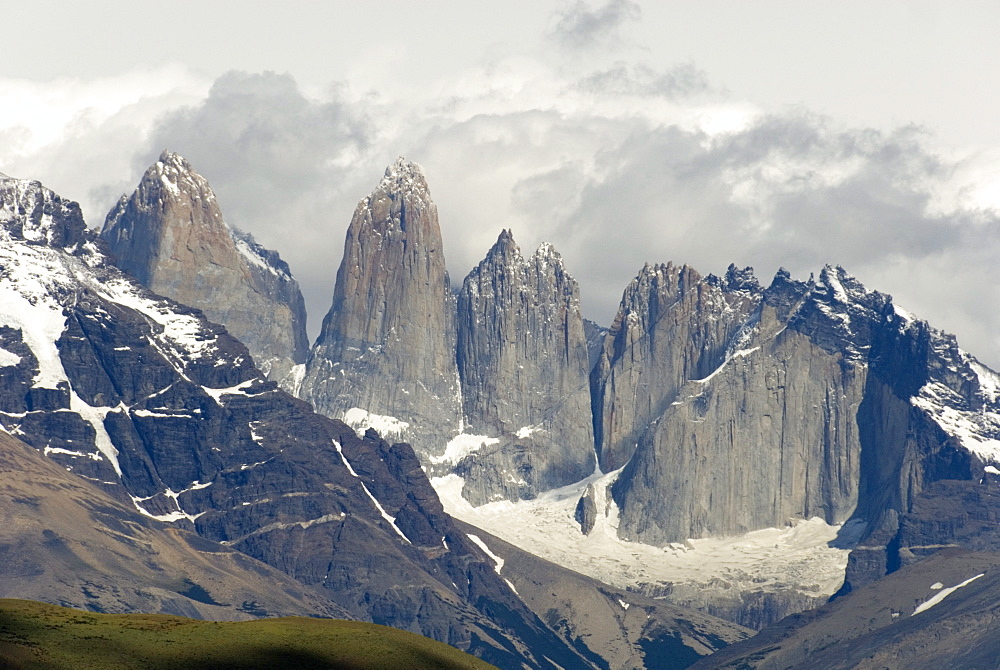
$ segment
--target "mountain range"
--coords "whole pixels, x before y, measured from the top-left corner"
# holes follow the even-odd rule
[[[625,289],[618,313],[607,329],[582,319],[578,286],[559,253],[546,243],[526,257],[507,229],[460,285],[451,285],[435,206],[422,168],[399,158],[354,212],[320,337],[308,348],[302,296],[287,264],[226,222],[208,182],[177,154],[165,152],[109,214],[99,235],[87,229],[77,206],[31,180],[0,180],[0,418],[4,472],[12,479],[0,501],[16,523],[0,547],[9,556],[1,593],[104,611],[156,611],[222,619],[298,613],[357,618],[427,634],[503,667],[681,667],[739,658],[745,667],[779,667],[753,644],[808,619],[807,632],[779,633],[795,664],[813,662],[805,647],[834,612],[848,612],[887,580],[923,579],[917,566],[966,561],[941,547],[962,547],[994,561],[1000,457],[1000,378],[954,342],[836,266],[802,281],[782,270],[764,287],[748,267],[704,276],[688,266],[646,265]],[[864,651],[884,661],[910,658],[882,632]],[[86,523],[56,523],[61,510]],[[908,622],[907,635],[935,636]]]

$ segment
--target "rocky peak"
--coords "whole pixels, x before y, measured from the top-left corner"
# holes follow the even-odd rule
[[[58,464],[60,470],[82,476],[162,530],[167,523],[198,535],[172,533],[192,561],[193,554],[224,551],[216,566],[249,564],[239,551],[282,571],[340,606],[316,611],[326,615],[345,608],[351,616],[424,633],[484,656],[504,667],[590,667],[536,618],[494,568],[494,561],[450,521],[409,446],[387,444],[370,432],[362,438],[344,423],[324,418],[262,377],[242,344],[200,312],[153,293],[109,263],[95,246],[86,254],[12,237],[0,240],[0,429],[16,436]],[[134,546],[135,521],[104,503],[89,507],[83,522]],[[233,591],[220,583],[240,573],[214,570],[219,580],[205,584],[202,593],[227,601]],[[45,535],[78,568],[81,559],[67,548],[64,524],[54,524]],[[148,562],[164,581],[142,586],[167,595],[184,580]],[[72,602],[98,603],[92,591],[103,592],[109,584],[86,582]],[[26,580],[54,579],[50,570],[33,569],[17,576]],[[24,214],[4,203],[0,217],[6,223]],[[151,544],[141,541],[145,558],[156,560]],[[115,564],[107,570],[128,572],[128,566]]]
[[[60,248],[72,247],[83,242],[86,228],[79,205],[73,201],[63,199],[37,181],[16,179],[0,174],[0,228],[7,237]]]
[[[381,191],[393,198],[400,197],[415,197],[429,201],[429,190],[423,168],[419,165],[400,156],[396,161],[387,167],[382,179],[376,188],[376,192]]]
[[[247,345],[259,366],[273,379],[291,385],[294,365],[304,364],[308,346],[305,328],[305,306],[296,281],[277,253],[263,248],[248,234],[232,229],[225,221],[215,195],[207,181],[180,155],[166,151],[147,169],[133,194],[122,197],[107,217],[100,235],[107,241],[120,266],[153,291],[201,310],[212,320],[222,324]]]
[[[420,167],[401,158],[387,168],[385,175],[369,196],[360,200],[348,229],[343,258],[337,276],[332,304],[310,356],[300,394],[323,414],[346,419],[358,428],[394,426],[395,437],[410,440],[421,455],[440,454],[460,427],[460,403],[455,354],[454,297],[447,272],[436,210]]]
[[[748,266],[740,269],[734,264],[730,264],[724,277],[724,282],[727,290],[734,291],[743,290],[741,291],[756,292],[761,290],[760,284],[755,276],[753,268]]]
[[[579,291],[576,282],[566,271],[561,257],[550,244],[542,244],[528,261],[523,258],[510,230],[504,230],[485,258],[465,279],[458,297],[458,366],[462,387],[463,410],[468,441],[476,439],[483,445],[460,461],[457,470],[467,478],[463,494],[476,504],[500,498],[532,498],[539,492],[576,481],[592,473],[594,466],[593,439],[589,424],[588,348],[579,306]]]

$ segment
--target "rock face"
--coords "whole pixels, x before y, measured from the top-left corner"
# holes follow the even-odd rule
[[[304,300],[288,267],[275,252],[262,248],[251,236],[228,227],[208,182],[177,154],[164,152],[146,172],[132,196],[123,196],[107,216],[101,233],[117,260],[117,264],[155,292],[203,311],[211,320],[220,323],[247,346],[259,368],[271,378],[291,389],[296,382],[293,367],[304,364],[308,349]]]
[[[466,432],[486,437],[489,443],[464,458],[456,469],[469,477],[463,495],[474,503],[536,496],[538,492],[572,483],[594,472],[593,433],[589,419],[588,353],[576,281],[566,272],[560,255],[549,245],[542,245],[529,260],[523,258],[509,231],[504,230],[483,261],[466,278],[458,297],[458,358]]]
[[[332,307],[323,321],[321,333],[310,355],[299,395],[326,416],[344,419],[357,427],[375,427],[383,434],[411,442],[421,456],[440,454],[449,440],[460,431],[461,399],[455,356],[455,304],[445,263],[436,210],[420,167],[401,158],[391,165],[374,191],[359,203],[348,230],[343,259],[337,274]]]
[[[372,432],[361,438],[346,424],[315,414],[309,405],[280,390],[255,368],[246,347],[197,311],[154,294],[111,265],[96,236],[86,230],[78,209],[34,183],[0,178],[0,387],[0,426],[141,515],[185,529],[280,570],[355,617],[418,632],[467,650],[503,668],[590,666],[545,626],[494,571],[492,559],[453,526],[408,444],[389,445]]]
[[[722,363],[729,345],[760,303],[759,286],[749,269],[741,271],[732,266],[723,280],[710,275],[703,279],[693,268],[668,265],[646,265],[624,292],[620,310],[605,339],[604,348],[592,373],[594,427],[602,470],[608,472],[620,468],[630,459],[639,439],[676,399],[680,387],[690,380],[706,378]]]
[[[904,516],[927,484],[944,479],[976,481],[1000,459],[997,375],[957,348],[952,337],[937,332],[895,307],[888,296],[868,291],[841,268],[825,268],[817,280],[794,281],[782,270],[767,289],[761,289],[748,271],[729,270],[725,278],[699,277],[688,268],[646,267],[628,290],[593,377],[595,418],[603,467],[624,467],[611,490],[620,511],[619,536],[654,544],[782,526],[794,519],[820,517],[830,524],[863,519],[868,526],[847,570],[861,584],[892,569],[894,559],[886,554]],[[628,398],[635,397],[636,411],[629,412]]]

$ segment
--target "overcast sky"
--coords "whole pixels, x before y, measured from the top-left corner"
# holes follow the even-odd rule
[[[0,172],[40,181],[82,205],[90,226],[98,227],[118,195],[131,191],[162,149],[180,152],[212,183],[227,220],[283,255],[303,286],[313,336],[330,302],[346,229],[355,206],[399,154],[423,165],[439,212],[452,282],[458,284],[506,226],[527,254],[544,240],[554,244],[581,285],[585,315],[606,325],[612,320],[622,290],[645,262],[688,263],[704,274],[724,272],[729,263],[754,266],[764,284],[781,265],[803,280],[827,263],[839,265],[937,327],[958,334],[961,345],[994,367],[1000,367],[1000,216],[1000,66],[1000,2],[686,2],[506,0],[502,3],[426,2],[137,2],[133,0],[37,0],[4,7],[3,56],[0,60]]]

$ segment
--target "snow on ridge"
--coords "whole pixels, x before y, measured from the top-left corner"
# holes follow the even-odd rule
[[[22,338],[38,361],[39,371],[32,382],[34,387],[53,388],[67,379],[56,344],[64,329],[66,320],[61,306],[52,294],[57,287],[70,281],[68,270],[61,261],[60,252],[44,247],[34,247],[24,244],[8,245],[0,245],[0,265],[4,272],[0,280],[0,325],[22,330]]]
[[[409,544],[413,544],[409,539],[395,523],[395,517],[389,515],[381,504],[370,491],[364,482],[360,481],[362,488],[374,504],[381,515],[392,527],[399,536]],[[361,479],[349,462],[343,452],[342,446],[337,440],[333,440],[333,443],[344,464],[351,475],[360,480]]]
[[[986,464],[995,463],[1000,464],[1000,440],[993,436],[1000,436],[1000,415],[983,407],[982,411],[963,411],[953,407],[961,400],[956,392],[943,384],[932,380],[926,383],[910,401],[912,405],[926,412],[941,428],[944,432],[956,438],[964,448],[978,457]]]
[[[216,350],[216,337],[207,328],[204,320],[192,314],[183,314],[174,310],[173,304],[163,299],[155,300],[141,295],[141,290],[134,284],[123,277],[118,277],[113,280],[95,285],[95,291],[105,299],[132,309],[142,314],[161,326],[163,330],[163,337],[179,349],[177,353],[196,358]]]
[[[221,388],[201,387],[203,391],[214,399],[217,404],[222,404],[222,395],[250,395],[245,391],[259,380],[256,378],[252,378],[231,387]]]
[[[977,579],[984,576],[985,573],[981,573],[952,587],[935,589],[939,592],[916,607],[911,616],[914,616],[920,613],[928,610],[941,602],[952,593],[961,588],[966,586]],[[931,587],[932,589],[940,584],[940,582]]]
[[[494,561],[494,569],[498,576],[502,577],[501,572],[503,566],[505,562],[504,559],[492,552],[481,538],[474,534],[466,534],[468,538],[472,541]],[[513,583],[509,579],[503,578],[508,586],[514,593],[519,595]]]
[[[287,280],[291,280],[291,276],[283,270],[269,262],[267,258],[261,254],[259,245],[253,244],[241,234],[230,234],[237,250],[243,259],[251,265],[259,268],[281,279]]]
[[[969,364],[973,371],[977,376],[979,383],[979,388],[985,400],[992,403],[996,403],[1000,398],[1000,374],[988,368],[974,359],[970,357]]]

